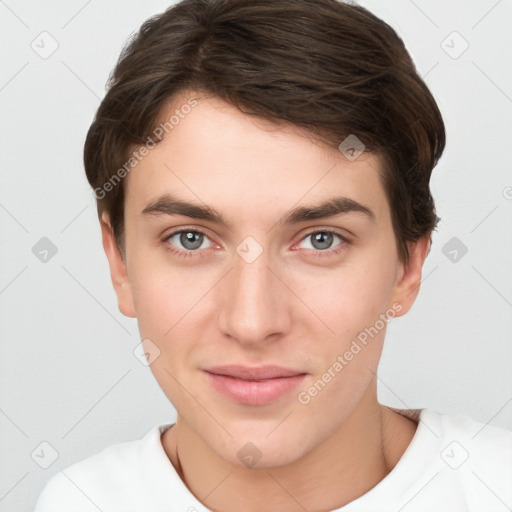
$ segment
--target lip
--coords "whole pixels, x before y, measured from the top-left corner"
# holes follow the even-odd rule
[[[269,365],[258,367],[249,367],[238,365],[225,365],[207,368],[204,370],[210,373],[232,377],[247,380],[259,380],[272,379],[282,377],[291,377],[306,373],[300,370],[296,370],[279,366]]]
[[[204,371],[213,387],[236,402],[248,405],[265,405],[273,402],[290,392],[304,379],[306,373],[286,368],[275,366],[267,366],[254,368],[230,365],[210,368]]]

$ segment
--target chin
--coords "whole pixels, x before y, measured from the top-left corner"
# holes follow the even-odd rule
[[[271,429],[263,428],[256,432],[252,429],[250,435],[243,432],[235,432],[228,427],[233,438],[226,436],[219,446],[216,442],[210,446],[219,456],[231,464],[240,468],[277,468],[293,463],[302,457],[309,451],[315,447],[315,437],[304,432],[304,437],[297,431],[295,423],[291,423],[279,432],[280,425],[276,428],[275,421]],[[294,428],[294,435],[290,436],[290,428]]]

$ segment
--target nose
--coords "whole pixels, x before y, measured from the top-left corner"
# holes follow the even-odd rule
[[[278,272],[271,267],[265,250],[256,260],[249,263],[235,253],[233,267],[221,283],[219,302],[221,309],[218,315],[218,327],[223,334],[237,340],[241,345],[255,345],[275,339],[288,333],[291,326],[291,305],[290,292],[283,283],[281,278],[277,276]]]

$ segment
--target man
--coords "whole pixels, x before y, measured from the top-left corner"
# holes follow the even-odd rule
[[[422,267],[437,220],[429,185],[430,174],[445,149],[445,130],[439,109],[394,30],[362,7],[333,0],[185,0],[146,22],[123,52],[85,142],[84,160],[87,177],[96,195],[103,243],[121,313],[137,319],[143,344],[153,374],[179,415],[175,424],[156,426],[141,440],[115,445],[56,474],[42,493],[35,511],[82,510],[362,511],[493,511],[512,507],[512,433],[465,418],[443,416],[432,410],[393,410],[377,401],[376,374],[388,321],[409,311],[419,291]]]

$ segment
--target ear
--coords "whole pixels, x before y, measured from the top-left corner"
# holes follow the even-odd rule
[[[408,242],[409,260],[405,263],[401,263],[401,267],[398,274],[393,294],[392,303],[397,303],[401,304],[402,308],[396,316],[402,316],[410,310],[419,292],[421,281],[423,264],[430,249],[431,239],[429,233],[415,242]]]
[[[102,242],[109,264],[112,283],[117,296],[119,309],[125,316],[135,318],[136,316],[133,300],[130,282],[127,274],[125,262],[117,245],[108,215],[103,213],[100,219],[100,223],[102,234]]]

